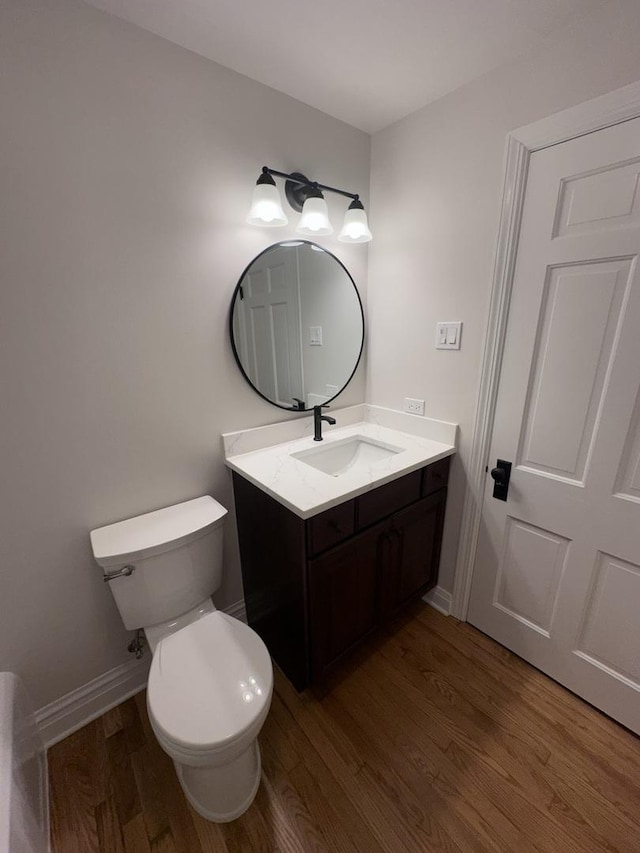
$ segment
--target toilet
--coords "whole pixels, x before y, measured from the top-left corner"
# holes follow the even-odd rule
[[[236,819],[251,805],[260,783],[261,761],[257,738],[270,708],[273,685],[271,658],[262,640],[250,627],[215,608],[209,596],[220,587],[222,576],[223,525],[227,510],[208,495],[91,531],[93,555],[103,570],[127,630],[143,629],[153,655],[146,694],[150,722],[160,746],[173,760],[182,789],[194,809],[209,821],[226,822]]]

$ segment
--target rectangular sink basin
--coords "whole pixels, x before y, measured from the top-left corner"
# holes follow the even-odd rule
[[[375,464],[389,459],[395,455],[402,452],[403,448],[397,447],[358,435],[329,443],[323,446],[306,450],[291,454],[292,457],[320,471],[332,476],[337,477],[348,472],[368,469]]]

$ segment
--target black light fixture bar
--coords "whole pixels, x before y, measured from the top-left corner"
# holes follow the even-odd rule
[[[292,207],[300,213],[305,200],[314,191],[327,191],[338,194],[351,199],[355,201],[359,201],[359,194],[350,192],[314,181],[311,181],[302,174],[297,172],[291,173],[285,173],[281,171],[273,169],[267,166],[263,166],[262,173],[267,175],[280,177],[285,179],[285,193],[288,200]]]
[[[288,225],[288,219],[282,207],[282,201],[276,185],[275,177],[284,179],[284,188],[287,201],[293,210],[302,214],[295,232],[306,237],[328,236],[334,232],[330,221],[323,191],[337,194],[350,200],[344,219],[344,223],[338,237],[339,241],[347,243],[360,243],[369,242],[372,238],[368,225],[366,212],[358,194],[310,180],[300,172],[287,173],[264,165],[255,186],[250,210],[247,219],[248,224],[266,227],[276,227]]]

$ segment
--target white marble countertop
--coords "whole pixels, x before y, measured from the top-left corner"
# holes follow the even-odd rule
[[[238,433],[225,435],[226,465],[304,519],[308,518],[440,459],[455,453],[456,425],[433,421],[434,427],[430,430],[422,418],[419,424],[415,417],[372,407],[363,407],[363,414],[369,418],[343,427],[323,425],[323,444],[316,443],[311,436],[288,440],[252,451],[234,454],[234,448],[243,443],[234,437],[243,435]],[[291,455],[309,449],[316,449],[357,435],[401,448],[401,452],[362,468],[347,471],[336,477],[318,470]],[[381,420],[407,426],[423,434],[415,434],[380,424]],[[435,432],[440,440],[427,437],[430,432]]]

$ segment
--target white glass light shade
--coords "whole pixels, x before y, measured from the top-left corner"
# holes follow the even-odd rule
[[[254,190],[251,208],[247,218],[249,224],[267,227],[277,227],[286,225],[288,221],[287,217],[283,211],[279,191],[275,185],[268,183],[258,183]]]
[[[334,232],[328,217],[328,210],[324,198],[312,197],[305,200],[303,207],[301,217],[298,227],[296,228],[296,232],[303,235],[312,237],[329,235]]]
[[[343,242],[358,243],[368,242],[372,240],[372,235],[369,229],[366,212],[361,208],[350,208],[346,211],[343,227],[339,235],[338,239]]]

